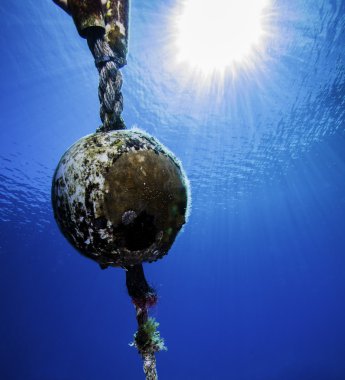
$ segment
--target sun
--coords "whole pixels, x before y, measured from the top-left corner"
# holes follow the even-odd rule
[[[191,67],[207,74],[217,71],[223,72],[227,69],[249,60],[259,50],[265,35],[265,17],[271,0],[181,0],[180,6],[175,14],[175,43],[177,51],[177,60],[181,63],[188,63]]]

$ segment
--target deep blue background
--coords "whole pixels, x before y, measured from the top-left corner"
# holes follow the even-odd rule
[[[256,380],[345,380],[345,178],[345,3],[341,0],[310,0],[274,1],[267,50],[249,71],[239,67],[236,77],[201,87],[184,66],[172,67],[170,25],[175,1],[132,0],[129,65],[124,69],[125,120],[128,126],[136,125],[155,135],[181,158],[192,184],[193,206],[190,220],[167,257],[146,267],[147,276],[160,293],[159,304],[152,313],[161,324],[160,328],[169,350],[156,356],[161,380],[217,379]],[[0,121],[0,378],[6,380],[143,379],[141,361],[135,350],[128,345],[136,328],[135,312],[126,293],[124,272],[119,269],[100,270],[96,264],[80,256],[62,237],[53,219],[50,201],[50,183],[57,161],[70,144],[98,127],[97,74],[85,41],[79,38],[69,17],[48,0],[14,0],[0,3],[1,90]]]

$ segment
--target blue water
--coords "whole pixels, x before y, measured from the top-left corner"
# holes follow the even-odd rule
[[[166,258],[145,267],[148,279],[156,287],[160,297],[158,306],[151,312],[158,322],[169,351],[157,355],[158,372],[161,380],[345,380],[345,4],[343,0],[278,0],[273,2],[272,33],[265,53],[249,72],[239,69],[235,77],[201,88],[196,77],[189,81],[185,66],[171,67],[167,48],[171,42],[169,22],[176,0],[132,0],[130,50],[123,89],[125,104],[124,117],[128,126],[136,125],[157,137],[181,158],[191,182],[193,197],[192,216]],[[79,38],[69,17],[49,0],[13,0],[0,3],[1,88],[0,121],[0,380],[40,380],[143,379],[141,361],[135,349],[128,345],[136,328],[135,311],[126,293],[124,272],[119,269],[100,270],[96,264],[78,254],[64,239],[54,222],[50,200],[51,177],[62,153],[80,137],[92,132],[99,126],[97,90],[98,77],[85,41]]]

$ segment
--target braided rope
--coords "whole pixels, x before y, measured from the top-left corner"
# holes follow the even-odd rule
[[[158,377],[156,367],[156,359],[154,353],[146,353],[142,355],[144,363],[143,366],[144,371],[146,378],[146,380],[158,380]]]
[[[125,60],[117,57],[103,36],[88,38],[88,43],[95,60],[96,66],[99,72],[99,86],[98,93],[101,106],[100,107],[100,116],[103,124],[97,131],[105,131],[125,129],[125,125],[121,115],[123,108],[123,99],[121,91],[122,83],[122,76],[119,69],[125,65]]]

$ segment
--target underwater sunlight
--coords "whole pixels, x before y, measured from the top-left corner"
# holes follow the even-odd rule
[[[257,55],[263,47],[265,37],[267,33],[267,28],[270,4],[270,0],[215,0],[211,2],[204,0],[185,0],[180,2],[174,16],[174,36],[177,62],[186,63],[193,69],[207,76],[215,73],[222,74],[229,69],[233,70],[241,65],[247,66],[251,61],[255,61]]]

